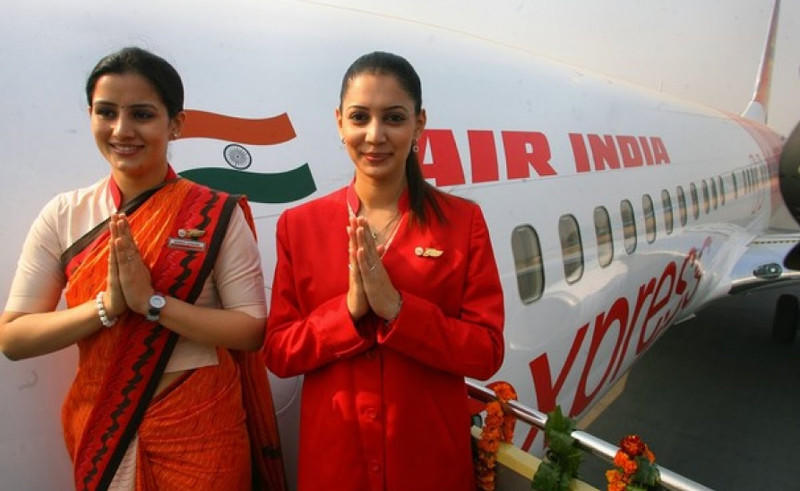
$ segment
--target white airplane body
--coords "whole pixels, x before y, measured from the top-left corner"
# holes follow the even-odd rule
[[[43,3],[9,6],[0,26],[0,42],[11,61],[0,82],[5,98],[0,137],[7,161],[2,167],[4,241],[0,258],[0,292],[5,299],[27,229],[45,202],[56,193],[92,184],[108,171],[91,138],[82,83],[98,58],[123,46],[139,44],[174,63],[185,83],[188,121],[198,123],[170,147],[170,161],[176,170],[220,186],[234,182],[252,198],[268,295],[275,263],[274,226],[281,211],[346,185],[352,177],[352,165],[338,139],[333,114],[343,70],[358,56],[372,50],[389,50],[407,57],[421,75],[429,125],[420,143],[425,175],[445,190],[480,203],[487,220],[505,294],[506,361],[493,379],[511,382],[526,405],[548,412],[557,404],[574,417],[584,414],[670,325],[687,318],[710,301],[739,288],[770,282],[752,274],[753,268],[781,262],[799,236],[789,231],[781,244],[753,243],[773,226],[796,227],[781,197],[778,166],[783,139],[765,126],[740,117],[583,72],[486,39],[379,13],[304,2],[236,2],[208,4],[142,2],[126,6],[126,12]],[[71,480],[71,466],[62,442],[59,408],[76,366],[76,350],[71,348],[55,354],[14,363],[0,358],[0,472],[3,489],[61,489]],[[296,470],[299,396],[302,378],[271,378],[289,480]],[[543,435],[520,425],[514,441],[526,450],[541,451]],[[633,207],[636,245],[625,235],[621,207],[626,199]],[[610,221],[610,244],[595,228],[603,206]],[[535,234],[541,255],[522,258],[519,252],[533,250]],[[646,195],[653,203],[652,219],[645,220]],[[682,219],[678,187],[684,191],[686,220]],[[579,230],[580,248],[569,228],[573,219]]]

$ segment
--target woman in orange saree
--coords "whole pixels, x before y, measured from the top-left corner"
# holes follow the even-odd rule
[[[138,48],[127,48],[101,59],[86,83],[92,130],[99,149],[111,166],[110,175],[91,186],[56,196],[43,210],[28,234],[7,305],[0,319],[0,348],[11,360],[41,355],[78,343],[79,369],[61,411],[67,449],[73,460],[75,489],[284,489],[284,481],[275,419],[265,371],[255,352],[262,344],[266,311],[259,258],[251,215],[246,201],[178,178],[166,160],[167,143],[178,136],[184,120],[182,83],[175,69],[161,58]],[[67,310],[53,311],[64,288]]]

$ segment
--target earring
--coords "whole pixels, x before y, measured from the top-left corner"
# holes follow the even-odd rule
[[[419,152],[419,149],[416,138],[412,143],[412,150],[415,154]]]
[[[343,136],[341,139],[341,143],[344,144],[345,144],[345,139]]]

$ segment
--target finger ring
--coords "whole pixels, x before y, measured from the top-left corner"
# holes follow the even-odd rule
[[[134,257],[134,255],[133,254],[129,254],[127,257],[127,262],[129,262],[133,261]]]
[[[372,271],[376,268],[377,264],[376,262],[375,264],[374,264],[370,267],[369,267],[368,271]]]

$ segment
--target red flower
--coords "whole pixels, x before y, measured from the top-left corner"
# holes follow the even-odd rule
[[[606,472],[606,478],[609,482],[608,491],[625,491],[627,484],[634,485],[640,488],[648,489],[652,488],[635,480],[634,477],[638,469],[636,457],[643,456],[648,462],[639,461],[643,467],[648,468],[654,466],[655,456],[646,444],[636,435],[629,435],[622,439],[620,443],[620,450],[618,450],[614,458],[614,465],[617,467]]]
[[[632,457],[642,455],[645,449],[645,445],[640,438],[636,435],[629,435],[622,439],[620,446],[626,453]]]

